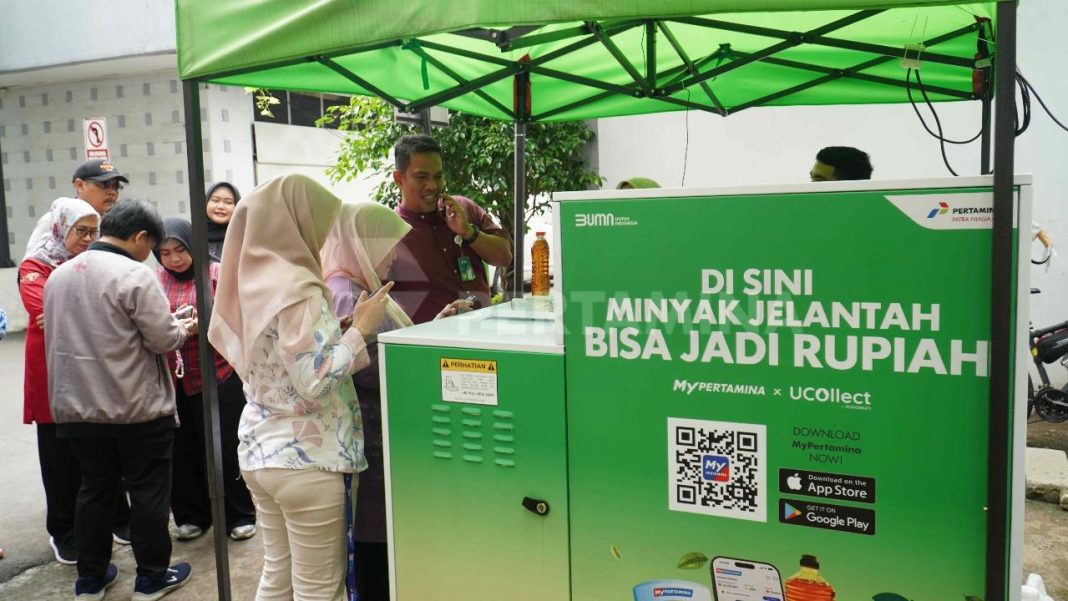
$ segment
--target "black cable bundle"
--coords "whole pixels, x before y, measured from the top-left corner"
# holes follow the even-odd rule
[[[967,145],[982,137],[982,130],[973,137],[967,140],[952,140],[945,137],[940,119],[923,85],[919,70],[915,74],[917,86],[934,119],[936,131],[929,126],[919,109],[913,96],[912,83],[913,69],[909,68],[906,74],[906,89],[910,103],[924,128],[932,136],[939,140],[942,157],[945,165],[952,175],[958,175],[949,163],[946,151],[946,144]],[[1033,95],[1047,115],[1063,130],[1068,131],[1068,127],[1053,114],[1033,86],[1018,70],[1015,76],[1018,92],[1020,96],[1019,111],[1014,116],[1015,137],[1019,137],[1031,126],[1031,96]]]
[[[921,123],[929,134],[939,140],[942,157],[945,165],[953,176],[959,175],[950,165],[946,151],[946,144],[967,145],[982,137],[982,130],[970,139],[962,141],[947,139],[944,135],[940,119],[923,85],[919,70],[915,73],[917,85],[925,102],[932,114],[937,129],[937,133],[930,128],[920,111],[913,96],[911,83],[913,71],[910,67],[907,71],[906,82],[906,88],[910,102]]]

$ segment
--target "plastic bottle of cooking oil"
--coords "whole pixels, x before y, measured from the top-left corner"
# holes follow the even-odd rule
[[[545,232],[536,232],[536,239],[532,247],[532,262],[531,291],[533,296],[548,296],[550,291],[549,272],[549,246],[545,238]]]

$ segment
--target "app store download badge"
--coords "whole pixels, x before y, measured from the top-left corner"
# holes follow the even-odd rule
[[[634,601],[712,601],[711,591],[703,585],[693,582],[681,580],[653,580],[634,586]]]

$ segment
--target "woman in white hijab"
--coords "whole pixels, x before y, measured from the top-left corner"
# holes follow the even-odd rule
[[[324,281],[332,293],[334,313],[339,316],[351,315],[356,300],[359,296],[379,289],[394,260],[398,243],[411,228],[396,212],[380,204],[368,202],[342,205],[339,218],[322,249]],[[360,599],[389,599],[385,520],[385,503],[379,373],[376,346],[368,349],[371,364],[355,373],[354,381],[361,412],[368,469],[361,474],[357,495],[355,529],[358,588]],[[386,319],[376,334],[413,325],[411,319],[393,299],[387,299]],[[470,301],[457,301],[445,307],[438,317],[450,316],[459,310],[470,309]]]
[[[245,384],[247,403],[240,420],[238,453],[241,470],[256,505],[264,546],[264,565],[256,599],[324,599],[341,601],[345,594],[346,558],[346,480],[366,467],[361,419],[351,375],[369,363],[365,341],[375,334],[385,314],[389,283],[373,296],[361,295],[355,303],[347,332],[330,309],[330,295],[322,280],[320,250],[338,215],[341,202],[328,191],[306,176],[292,175],[271,180],[250,193],[236,208],[227,233],[208,340],[231,363]]]
[[[24,382],[24,424],[37,423],[38,451],[46,497],[46,528],[50,536],[50,545],[58,562],[73,566],[77,559],[74,523],[77,494],[81,478],[80,466],[67,439],[58,438],[50,409],[44,335],[42,324],[45,285],[52,271],[59,265],[86,250],[91,242],[98,237],[100,218],[92,206],[80,199],[62,197],[55,200],[48,215],[47,227],[31,248],[19,266],[19,290],[23,305],[29,316],[25,343]]]

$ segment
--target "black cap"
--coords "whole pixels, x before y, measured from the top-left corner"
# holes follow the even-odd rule
[[[806,567],[815,569],[819,569],[820,565],[816,556],[806,554],[801,556],[800,564],[802,567]]]
[[[129,180],[119,172],[109,160],[99,160],[88,161],[80,165],[75,171],[72,180],[80,179],[88,181],[104,182],[117,179],[129,184]]]

